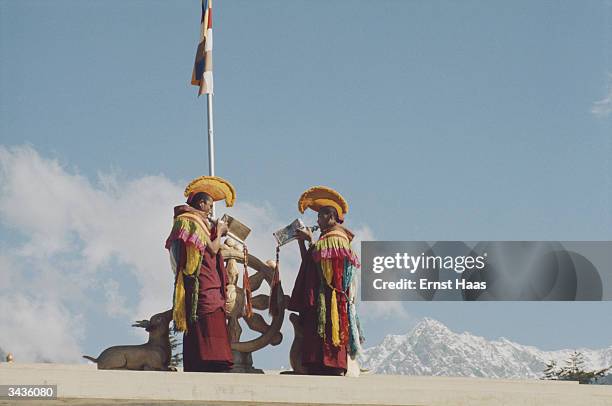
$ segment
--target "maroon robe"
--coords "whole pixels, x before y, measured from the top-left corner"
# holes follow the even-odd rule
[[[346,345],[334,346],[332,342],[331,323],[326,322],[326,340],[318,335],[318,323],[317,300],[321,280],[320,273],[320,267],[312,257],[312,247],[307,252],[306,258],[302,262],[292,293],[288,306],[288,310],[299,312],[301,325],[303,329],[302,364],[313,374],[337,374],[347,371],[347,354]],[[326,304],[330,302],[331,290],[325,285]],[[326,320],[331,321],[330,306],[326,306]]]
[[[206,249],[203,255],[202,263],[198,277],[199,285],[197,309],[197,321],[193,322],[188,316],[188,330],[183,336],[183,364],[185,372],[207,372],[228,371],[233,365],[233,357],[230,344],[224,308],[226,295],[225,288],[228,281],[223,257],[219,251],[215,256]],[[192,306],[192,296],[195,285],[193,278],[185,277],[185,303],[189,316]],[[180,260],[180,270],[184,265],[186,255],[183,247]],[[215,239],[216,231],[213,227],[211,234],[211,240]]]

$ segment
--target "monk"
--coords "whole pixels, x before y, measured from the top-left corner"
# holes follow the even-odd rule
[[[302,363],[309,374],[328,375],[345,375],[347,368],[347,356],[355,356],[360,348],[362,334],[359,329],[359,323],[355,310],[353,285],[354,271],[359,265],[358,258],[351,248],[350,243],[354,237],[353,233],[341,225],[349,206],[339,193],[329,188],[318,186],[305,191],[298,204],[300,211],[310,208],[318,212],[317,222],[321,231],[319,239],[315,243],[311,230],[307,228],[297,232],[302,262],[294,287],[288,307],[291,310],[299,312],[303,333]]]
[[[186,189],[187,204],[174,207],[174,225],[171,233],[166,242],[166,248],[169,249],[175,277],[173,315],[175,330],[183,332],[183,363],[185,372],[228,372],[234,364],[228,333],[224,308],[226,297],[225,289],[228,281],[223,258],[220,252],[221,239],[227,232],[227,225],[221,222],[216,224],[209,219],[214,201],[224,198],[232,203],[235,192],[229,183],[221,178],[211,177],[201,177],[192,182]]]

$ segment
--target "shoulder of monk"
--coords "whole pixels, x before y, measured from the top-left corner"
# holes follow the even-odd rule
[[[203,218],[203,216],[195,210],[181,210],[177,212],[175,207],[174,225],[175,227],[188,228],[196,228],[208,234],[210,233],[210,227],[207,220]]]
[[[315,244],[315,250],[323,250],[337,248],[343,248],[351,250],[351,238],[344,230],[340,229],[333,229],[335,230],[330,230],[323,234]]]
[[[326,259],[326,260],[343,258],[348,260],[353,266],[360,267],[359,259],[356,254],[352,249],[350,243],[352,239],[353,235],[349,230],[343,227],[334,227],[324,233],[314,245],[312,253],[313,259],[317,262]]]
[[[337,225],[332,228],[323,234],[321,236],[319,240],[334,239],[339,239],[346,240],[346,242],[350,244],[354,237],[354,234],[348,229],[340,225]]]

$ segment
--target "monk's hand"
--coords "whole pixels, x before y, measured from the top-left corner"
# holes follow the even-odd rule
[[[301,241],[312,241],[313,236],[312,235],[312,231],[308,228],[305,228],[301,229],[297,229],[296,232],[296,238]]]
[[[223,236],[225,236],[228,232],[228,227],[227,223],[219,221],[217,225],[217,231],[218,235]]]

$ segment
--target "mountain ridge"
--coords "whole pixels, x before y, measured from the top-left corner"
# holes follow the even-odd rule
[[[554,360],[561,367],[574,351],[580,351],[584,356],[586,369],[602,369],[612,365],[612,346],[596,350],[585,348],[546,351],[533,346],[520,344],[503,337],[491,341],[468,332],[458,333],[452,331],[442,323],[434,319],[425,317],[405,335],[387,335],[380,344],[363,350],[360,360],[362,366],[376,373],[391,374],[476,377],[513,379],[540,378],[547,362]]]

